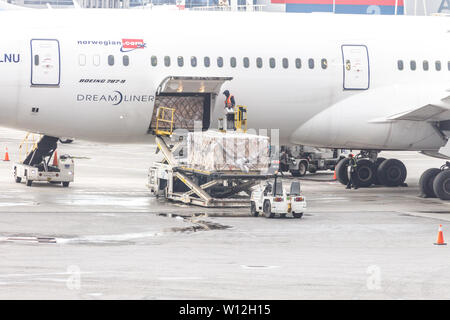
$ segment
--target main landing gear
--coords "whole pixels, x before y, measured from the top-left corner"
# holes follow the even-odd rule
[[[450,200],[450,162],[447,161],[444,165],[439,168],[431,168],[425,171],[420,178],[419,182],[419,186],[421,191],[421,196],[425,198],[434,198],[438,197],[442,200]]]
[[[369,187],[372,185],[382,185],[391,187],[400,186],[406,186],[405,181],[407,174],[407,170],[404,164],[400,160],[394,159],[386,159],[381,157],[377,157],[377,152],[373,151],[361,151],[361,153],[356,156],[357,162],[355,182],[359,187]],[[343,158],[336,166],[336,177],[338,181],[345,185],[348,183],[348,178],[347,169],[349,161],[349,158]],[[450,182],[449,184],[449,191],[450,189]]]

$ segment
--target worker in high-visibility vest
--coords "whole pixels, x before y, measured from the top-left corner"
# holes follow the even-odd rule
[[[227,90],[226,89],[223,93],[226,97],[225,101],[225,105],[224,110],[225,108],[225,114],[227,121],[227,130],[236,130],[235,128],[234,113],[235,101],[234,96],[230,94],[231,93]]]
[[[356,177],[357,171],[357,161],[355,157],[350,153],[348,157],[349,160],[347,169],[348,179],[348,183],[346,187],[346,189],[350,189],[353,187],[354,189],[358,189],[357,181]]]

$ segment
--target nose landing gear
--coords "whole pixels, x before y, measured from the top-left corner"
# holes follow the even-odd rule
[[[444,165],[439,168],[431,168],[425,171],[420,178],[419,183],[421,194],[420,196],[426,198],[434,198],[438,197],[442,200],[450,200],[450,163],[448,160]]]

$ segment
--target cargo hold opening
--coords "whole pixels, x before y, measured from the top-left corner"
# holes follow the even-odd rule
[[[208,130],[211,124],[212,108],[214,104],[224,82],[232,80],[232,77],[166,77],[159,86],[155,98],[155,103],[151,121],[148,132],[150,134],[154,134],[157,124],[157,113],[159,108],[171,108],[175,109],[173,120],[173,129],[185,129],[190,131],[194,131],[194,122],[201,121],[203,130]],[[160,122],[159,129],[169,128],[170,124]],[[165,117],[171,117],[170,112],[168,112]]]

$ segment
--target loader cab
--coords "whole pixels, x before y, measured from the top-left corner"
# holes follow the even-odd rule
[[[209,129],[211,125],[211,121],[212,109],[224,83],[233,79],[230,77],[197,77],[175,76],[168,76],[160,84],[156,92],[155,101],[151,122],[148,131],[149,134],[155,134],[162,131],[170,131],[180,129],[187,130],[191,132],[200,127],[204,131]],[[171,117],[171,119],[167,118],[161,121],[161,116],[160,109],[171,109],[173,111],[165,117]]]

